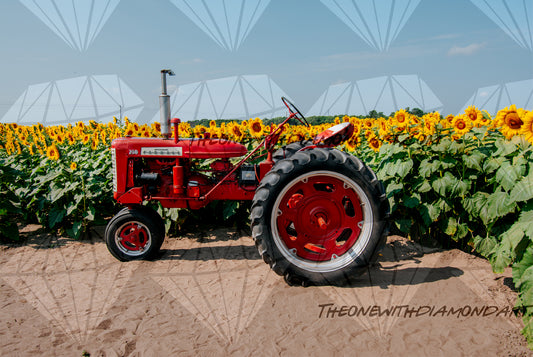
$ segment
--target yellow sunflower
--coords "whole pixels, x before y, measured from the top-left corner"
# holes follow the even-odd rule
[[[424,124],[424,128],[423,132],[425,135],[426,136],[430,136],[434,134],[436,130],[435,126],[435,122],[431,120],[427,120]]]
[[[450,114],[447,116],[442,120],[440,122],[443,128],[444,129],[448,129],[452,127],[452,123],[455,116],[452,114]]]
[[[523,125],[521,126],[520,133],[525,136],[525,139],[529,141],[532,145],[533,143],[533,112],[528,112],[525,116],[523,121]]]
[[[60,158],[60,154],[55,144],[53,144],[47,148],[47,152],[46,153],[48,158],[52,160],[57,160]]]
[[[67,138],[69,145],[73,145],[75,142],[76,141],[74,137],[71,133],[68,133],[67,136]]]
[[[382,142],[375,136],[370,136],[368,139],[368,144],[373,151],[378,152],[381,146],[382,146]]]
[[[472,126],[472,124],[468,118],[464,115],[458,115],[456,116],[455,116],[452,122],[452,126],[454,130],[457,135],[461,136],[465,134],[471,130]]]
[[[496,118],[496,125],[500,127],[503,135],[508,139],[510,139],[514,136],[519,134],[523,123],[520,114],[515,105],[510,105],[512,106],[506,108],[499,111]]]
[[[70,167],[71,170],[74,171],[77,169],[77,163],[75,162],[71,162]]]
[[[151,137],[151,135],[148,129],[144,129],[146,130],[143,130],[141,136],[145,138],[147,138]],[[103,142],[105,141],[103,140],[102,140]]]
[[[99,142],[98,136],[94,136],[91,143],[91,148],[92,150],[96,150],[98,146]]]
[[[244,135],[239,124],[235,122],[232,122],[228,124],[228,132],[231,139],[232,140],[237,141],[241,141]]]
[[[465,114],[469,119],[472,123],[474,127],[479,127],[483,125],[483,115],[481,111],[474,106],[470,106],[465,110]]]
[[[205,133],[207,129],[206,127],[201,125],[198,125],[194,127],[194,137],[197,138],[203,138],[203,136]]]
[[[345,145],[348,151],[352,151],[352,152],[359,146],[360,142],[360,141],[359,137],[354,135],[350,139],[345,142]]]
[[[394,116],[394,124],[399,127],[407,124],[409,119],[408,114],[404,109],[400,109],[402,110],[397,111]]]
[[[264,130],[261,119],[259,118],[255,118],[248,123],[248,130],[250,134],[253,138],[259,139],[263,136],[264,132]]]

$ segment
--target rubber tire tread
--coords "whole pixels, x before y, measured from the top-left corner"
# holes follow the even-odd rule
[[[290,285],[344,285],[352,283],[353,279],[361,275],[377,258],[379,250],[384,246],[388,233],[389,204],[383,185],[377,178],[373,171],[358,158],[333,148],[317,148],[299,152],[285,159],[278,161],[260,183],[252,202],[251,213],[251,225],[252,235],[259,253],[265,262]],[[330,272],[313,272],[297,267],[284,257],[277,246],[272,236],[270,226],[271,213],[278,194],[286,184],[302,174],[319,170],[326,170],[341,173],[350,178],[363,189],[370,200],[374,219],[372,232],[366,248],[361,254],[348,265],[338,270]]]
[[[312,140],[303,140],[301,141],[292,143],[282,147],[274,152],[272,158],[272,159],[275,163],[286,158],[289,158],[301,149],[307,146],[313,145],[313,144]]]
[[[110,253],[116,258],[121,261],[144,260],[150,260],[156,258],[159,252],[165,237],[165,233],[164,222],[158,213],[149,207],[143,206],[136,206],[132,208],[124,208],[111,219],[107,225],[105,231],[105,237],[106,245]],[[128,220],[133,221],[139,221],[146,225],[146,226],[150,232],[152,241],[150,248],[143,254],[138,256],[131,256],[120,251],[116,245],[114,238],[115,231]]]

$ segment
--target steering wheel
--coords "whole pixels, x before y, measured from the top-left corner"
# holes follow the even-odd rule
[[[287,98],[283,97],[281,97],[281,99],[288,109],[290,113],[304,125],[308,127],[310,127],[310,125],[307,121],[306,119],[301,113]]]

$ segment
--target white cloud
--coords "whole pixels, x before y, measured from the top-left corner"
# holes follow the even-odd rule
[[[194,59],[189,59],[183,60],[178,63],[181,65],[188,65],[204,63],[205,61],[204,59],[198,58],[192,58]]]
[[[474,43],[464,47],[455,46],[451,48],[448,52],[448,56],[463,55],[468,56],[476,53],[480,50],[486,46],[486,43]]]

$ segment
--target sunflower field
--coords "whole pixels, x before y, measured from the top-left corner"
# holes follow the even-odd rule
[[[280,145],[310,139],[335,124],[349,121],[355,125],[354,135],[339,148],[357,156],[374,169],[386,188],[391,208],[391,224],[393,231],[417,241],[458,248],[481,255],[488,259],[497,273],[512,265],[513,282],[520,293],[515,309],[524,316],[524,333],[533,347],[533,202],[533,112],[510,106],[499,111],[494,117],[474,107],[468,107],[463,114],[444,117],[437,112],[416,116],[403,109],[386,118],[362,118],[351,116],[339,116],[331,123],[312,126],[292,125],[286,127],[280,138]],[[0,239],[19,240],[17,222],[38,222],[45,228],[79,238],[94,224],[103,224],[120,209],[112,198],[111,154],[109,148],[112,140],[121,136],[161,137],[159,123],[141,125],[114,118],[112,122],[105,124],[93,122],[64,126],[0,124]],[[276,124],[265,125],[259,117],[248,121],[192,126],[188,122],[179,123],[180,137],[223,138],[240,142],[251,148],[257,146]],[[178,218],[178,212],[166,212],[159,209],[169,224]],[[224,217],[232,215],[224,208]],[[238,210],[238,215],[244,215],[245,210]]]

